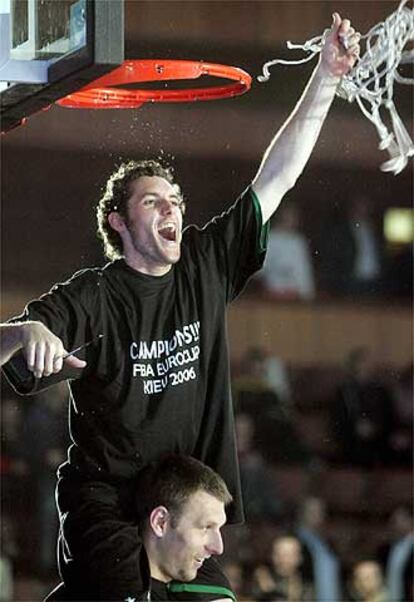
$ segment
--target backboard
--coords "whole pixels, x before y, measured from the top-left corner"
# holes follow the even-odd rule
[[[124,0],[0,0],[0,124],[2,133],[18,125],[33,113],[46,108],[56,100],[78,89],[121,64],[124,58]]]

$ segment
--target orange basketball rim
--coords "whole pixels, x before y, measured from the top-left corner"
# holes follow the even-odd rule
[[[170,102],[203,101],[232,97],[243,94],[250,89],[252,80],[251,76],[241,69],[236,67],[199,61],[181,60],[126,60],[122,65],[75,92],[57,101],[60,106],[71,108],[107,109],[136,108],[146,102]],[[127,89],[123,86],[145,82],[179,80],[194,80],[202,76],[209,76],[231,80],[221,85],[196,88],[174,89]]]

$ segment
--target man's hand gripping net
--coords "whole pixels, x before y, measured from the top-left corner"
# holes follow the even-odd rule
[[[414,145],[396,109],[393,98],[395,82],[402,84],[414,84],[414,79],[402,76],[398,71],[399,66],[414,61],[414,50],[404,50],[408,43],[414,41],[414,9],[409,9],[406,5],[408,0],[402,0],[397,10],[384,21],[377,24],[361,37],[365,44],[365,52],[356,62],[350,72],[342,77],[336,94],[350,102],[356,101],[361,111],[376,127],[380,140],[379,149],[388,151],[391,158],[381,165],[382,171],[390,171],[396,175],[402,171],[407,164],[408,158],[414,155]],[[327,30],[321,35],[313,38],[302,44],[287,43],[288,49],[300,49],[308,53],[307,57],[297,60],[275,59],[264,64],[262,75],[258,77],[259,82],[267,81],[270,76],[269,68],[276,64],[296,65],[310,61],[322,50],[326,38],[331,30]],[[388,111],[388,128],[384,122],[381,112]],[[342,43],[346,49],[346,37]]]

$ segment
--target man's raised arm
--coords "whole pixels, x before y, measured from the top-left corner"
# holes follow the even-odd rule
[[[324,42],[319,62],[312,75],[301,98],[290,116],[272,141],[265,154],[258,172],[251,185],[259,200],[262,211],[263,223],[266,223],[277,208],[286,192],[292,188],[301,174],[315,145],[324,121],[334,98],[337,86],[340,80],[353,66],[359,54],[359,43],[360,35],[354,31],[349,20],[342,18],[334,12],[332,27]]]

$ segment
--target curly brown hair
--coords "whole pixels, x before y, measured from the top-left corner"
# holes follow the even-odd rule
[[[143,176],[157,176],[163,178],[173,185],[176,186],[181,195],[180,189],[174,178],[172,167],[164,165],[157,161],[153,160],[148,160],[134,161],[132,160],[121,164],[115,172],[111,175],[107,181],[105,190],[97,205],[96,214],[98,227],[97,232],[98,236],[103,242],[105,255],[111,260],[119,258],[123,254],[122,240],[119,234],[110,226],[108,218],[109,214],[115,211],[119,213],[124,217],[127,217],[127,203],[131,193],[131,184],[136,180]],[[185,211],[185,202],[182,200],[180,207],[183,215]]]

